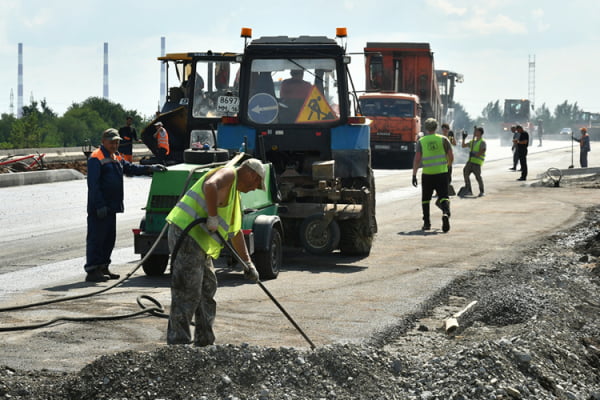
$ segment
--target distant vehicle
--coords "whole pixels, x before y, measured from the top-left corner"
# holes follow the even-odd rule
[[[505,99],[504,104],[504,111],[502,127],[501,146],[508,146],[512,144],[512,134],[510,128],[514,125],[521,125],[525,131],[532,133],[534,130],[534,126],[530,118],[531,105],[529,100],[525,99]]]
[[[562,128],[560,132],[561,136],[562,134],[571,135],[572,133],[572,129],[567,127],[566,128]]]
[[[434,118],[441,122],[444,110],[434,64],[434,56],[429,43],[387,42],[368,42],[364,48],[365,62],[366,94],[359,98],[362,114],[375,122],[371,126],[371,136],[370,140],[373,164],[380,168],[384,164],[393,163],[396,168],[411,168],[416,148],[415,143],[417,135],[421,129],[421,119]]]

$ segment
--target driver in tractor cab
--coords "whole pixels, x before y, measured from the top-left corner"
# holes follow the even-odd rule
[[[283,81],[281,85],[280,96],[281,99],[290,99],[303,100],[307,98],[310,93],[312,86],[309,82],[303,80],[304,71],[300,69],[301,70],[290,70],[291,77]]]

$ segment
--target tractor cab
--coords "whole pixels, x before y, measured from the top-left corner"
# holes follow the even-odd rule
[[[238,111],[239,72],[238,55],[231,53],[214,53],[209,51],[205,53],[171,53],[158,58],[163,64],[166,71],[166,80],[165,84],[168,89],[165,101],[154,119],[142,132],[142,139],[155,156],[158,156],[156,140],[153,136],[156,131],[155,123],[160,121],[168,132],[170,150],[166,164],[170,165],[187,161],[188,156],[192,158],[191,162],[218,162],[227,160],[229,154],[225,151],[218,151],[218,141],[216,136],[217,124],[223,116],[236,116]],[[157,159],[151,159],[147,163],[155,163]]]

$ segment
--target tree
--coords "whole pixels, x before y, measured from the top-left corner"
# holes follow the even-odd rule
[[[87,138],[93,143],[99,143],[100,139],[100,134],[105,130],[107,126],[106,122],[102,119],[98,112],[88,107],[81,107],[74,104],[57,123],[59,130],[62,134],[62,146],[82,146]]]

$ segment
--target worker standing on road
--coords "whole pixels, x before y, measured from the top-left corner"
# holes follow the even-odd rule
[[[164,127],[162,122],[158,121],[153,125],[156,127],[156,131],[153,135],[157,142],[158,157],[161,163],[166,165],[166,156],[170,154],[170,149],[168,132]]]
[[[418,183],[416,175],[419,168],[423,167],[421,179],[422,181],[422,192],[423,230],[427,230],[431,229],[430,215],[430,204],[434,189],[437,193],[440,207],[443,213],[442,220],[442,228],[443,232],[448,232],[450,228],[449,220],[450,216],[450,204],[448,196],[448,166],[451,166],[453,162],[453,153],[451,144],[447,138],[441,135],[435,133],[438,125],[437,121],[433,118],[429,118],[424,122],[425,135],[417,140],[416,151],[413,164],[412,184],[416,187]]]
[[[126,125],[120,128],[118,132],[121,139],[120,145],[118,150],[121,155],[123,159],[129,162],[133,162],[133,158],[132,154],[133,150],[133,141],[138,142],[137,134],[136,130],[132,125],[133,120],[131,116],[126,116]]]
[[[581,134],[580,138],[572,137],[572,140],[579,142],[580,146],[580,165],[583,169],[588,167],[588,154],[591,150],[590,145],[590,138],[585,127],[580,129]]]
[[[472,193],[470,178],[470,173],[474,174],[479,186],[479,197],[483,197],[485,194],[483,180],[481,174],[481,169],[485,160],[486,148],[486,143],[481,136],[485,133],[483,127],[474,127],[474,138],[470,141],[466,143],[465,141],[468,134],[463,132],[462,141],[462,148],[469,148],[469,158],[463,169],[463,174],[465,185],[463,196],[468,194],[471,195]]]
[[[519,136],[515,143],[516,144],[519,157],[519,162],[521,166],[521,176],[517,180],[521,181],[525,181],[527,177],[528,170],[527,165],[527,157],[529,141],[529,135],[527,131],[524,131],[521,125],[517,125],[516,129]]]
[[[86,282],[103,282],[109,279],[118,279],[119,275],[110,272],[108,267],[111,262],[111,256],[116,237],[116,214],[124,211],[123,199],[124,195],[123,186],[123,174],[132,175],[143,175],[158,171],[165,171],[165,167],[161,165],[141,166],[132,164],[122,159],[117,151],[121,139],[116,129],[110,128],[103,132],[100,147],[93,152],[87,162],[87,184],[88,188],[87,217],[86,262],[84,268],[87,274]]]
[[[230,238],[235,249],[246,264],[244,268],[246,277],[253,280],[258,280],[259,276],[246,247],[244,236],[241,230],[242,217],[239,192],[246,193],[256,189],[265,190],[265,170],[263,164],[256,159],[247,159],[238,168],[228,167],[219,167],[208,172],[196,182],[167,216],[169,224],[168,243],[172,254],[178,241],[182,240],[181,244],[172,266],[171,297],[171,307],[167,335],[167,344],[192,344],[190,325],[194,317],[196,327],[193,342],[197,346],[206,346],[215,342],[213,327],[216,311],[216,303],[214,299],[217,287],[217,280],[213,268],[212,260],[219,256],[223,244],[212,235],[220,235],[225,238]],[[180,239],[183,231],[191,223],[198,218],[207,218],[206,224],[195,225],[184,238]]]

